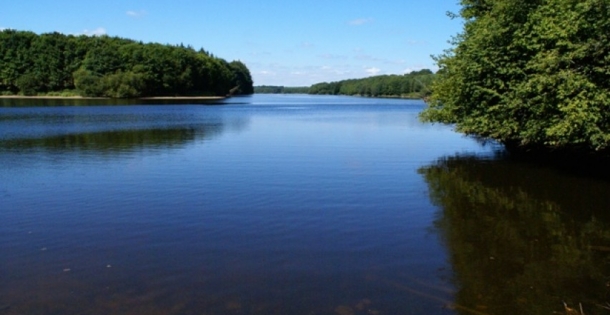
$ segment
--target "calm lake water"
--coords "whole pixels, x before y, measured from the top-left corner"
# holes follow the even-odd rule
[[[298,95],[257,95],[226,100],[218,104],[88,104],[0,99],[0,314],[512,314],[551,314],[582,303],[586,314],[607,314],[610,298],[610,182],[511,158],[498,145],[481,143],[453,132],[450,126],[420,124],[416,115],[425,107],[422,101]]]

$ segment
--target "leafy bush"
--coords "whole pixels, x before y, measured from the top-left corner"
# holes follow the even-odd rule
[[[608,0],[537,0],[533,1],[501,0],[486,1],[462,0],[461,16],[465,21],[463,32],[453,39],[454,47],[436,58],[439,68],[428,108],[420,116],[425,121],[455,124],[457,130],[464,133],[497,140],[509,146],[524,149],[573,149],[598,151],[608,149],[610,142],[610,38],[610,13]]]

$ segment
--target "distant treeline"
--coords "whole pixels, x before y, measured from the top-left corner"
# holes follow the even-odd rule
[[[248,68],[240,61],[229,62],[214,56],[202,49],[196,50],[190,47],[153,43],[145,43],[117,37],[101,36],[77,36],[58,33],[36,34],[32,32],[11,30],[2,30],[0,37],[0,94],[7,95],[15,94],[30,95],[61,93],[72,93],[84,96],[97,96],[119,98],[127,98],[147,96],[224,96],[228,94],[253,94],[253,82]]]
[[[254,86],[254,93],[261,94],[305,94],[309,93],[310,87],[296,87],[274,86],[270,86],[265,85],[261,86]]]
[[[328,83],[326,82],[314,84],[310,87],[259,86],[254,87],[254,93],[269,94],[283,94],[298,93],[340,95],[354,95],[374,97],[393,97],[416,98],[425,98],[430,92],[430,85],[435,75],[432,71],[426,69],[418,71],[414,71],[408,74],[402,75],[384,75],[358,79],[354,79],[332,82]]]
[[[425,69],[418,71],[414,71],[408,74],[402,75],[382,75],[359,79],[353,79],[327,83],[325,82],[312,85],[309,90],[310,94],[350,95],[376,97],[395,97],[422,98],[427,96],[430,91],[429,87],[435,76],[432,71]]]

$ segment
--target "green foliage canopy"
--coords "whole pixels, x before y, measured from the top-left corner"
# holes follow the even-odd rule
[[[464,31],[453,39],[453,48],[435,58],[439,68],[428,108],[420,115],[424,121],[454,124],[457,130],[464,133],[497,140],[511,147],[525,148],[599,150],[609,149],[610,140],[610,13],[608,0],[535,0],[526,2],[514,0],[462,0],[461,16],[464,20]]]
[[[203,49],[196,51],[190,47],[166,45],[151,43],[147,44],[117,37],[101,36],[97,37],[65,35],[60,33],[38,34],[30,32],[10,30],[0,31],[0,94],[13,94],[32,95],[69,90],[77,90],[80,95],[119,98],[127,98],[145,96],[212,95],[223,96],[229,94],[253,94],[253,82],[248,68],[240,61],[227,62],[211,55]]]
[[[250,74],[249,70],[243,62],[239,61],[232,61],[229,65],[232,72],[233,80],[235,82],[237,90],[237,94],[253,94],[254,92],[253,81]]]
[[[400,97],[421,98],[426,96],[429,91],[429,86],[435,76],[430,70],[425,69],[418,71],[414,71],[408,74],[402,75],[382,75],[359,79],[353,79],[334,82],[325,82],[312,85],[309,90],[310,94],[350,95],[377,97]]]

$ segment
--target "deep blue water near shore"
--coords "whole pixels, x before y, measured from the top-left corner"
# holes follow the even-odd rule
[[[442,204],[429,197],[433,181],[421,173],[448,157],[470,156],[483,166],[494,160],[494,145],[485,146],[453,132],[449,126],[419,124],[416,114],[425,106],[421,101],[297,95],[257,95],[226,100],[223,106],[193,105],[53,106],[5,106],[0,108],[0,314],[454,314],[457,290],[448,232],[438,233]]]

